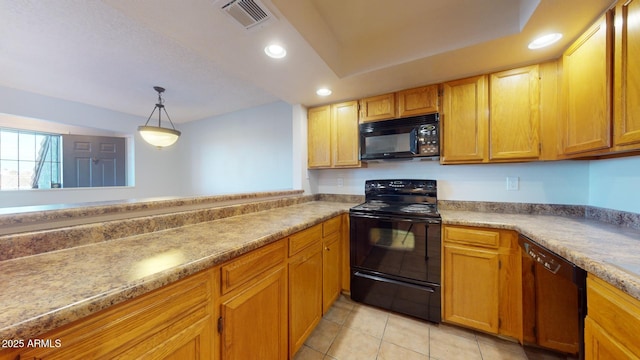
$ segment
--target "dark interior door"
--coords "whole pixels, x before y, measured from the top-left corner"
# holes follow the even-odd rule
[[[116,137],[73,135],[63,135],[63,187],[93,187],[122,186],[126,185],[125,168],[125,139]]]

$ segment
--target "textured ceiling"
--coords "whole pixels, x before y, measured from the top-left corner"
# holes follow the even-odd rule
[[[278,20],[256,29],[246,31],[218,9],[224,2],[216,0],[90,0],[27,1],[0,0],[0,86],[87,104],[144,117],[150,114],[157,96],[152,87],[158,85],[166,88],[165,103],[173,121],[177,123],[201,119],[278,100],[309,106],[355,98],[502,69],[558,57],[571,41],[612,4],[609,0],[262,0]],[[561,42],[546,50],[528,51],[525,46],[533,37],[549,31],[561,31],[566,35]],[[285,45],[289,53],[285,59],[275,60],[266,57],[262,49],[272,40]],[[320,98],[314,93],[319,86],[330,86],[334,92],[329,98]]]

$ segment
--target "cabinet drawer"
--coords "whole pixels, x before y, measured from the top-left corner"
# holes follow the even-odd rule
[[[258,275],[284,262],[286,251],[285,247],[286,243],[282,240],[272,244],[268,245],[244,255],[221,267],[221,276],[222,280],[221,289],[223,295],[236,288],[252,280],[256,280]]]
[[[165,343],[176,342],[170,339],[184,332],[192,332],[192,324],[206,332],[211,321],[212,271],[204,271],[134,299],[104,310],[96,314],[65,326],[40,338],[47,339],[59,339],[62,347],[41,347],[29,348],[21,354],[20,359],[88,359],[125,357],[129,354],[151,351]],[[144,343],[147,339],[152,339],[156,342],[145,349],[140,349],[140,344]],[[210,347],[209,340],[201,345]]]
[[[312,227],[299,232],[294,234],[289,237],[289,256],[294,255],[314,242],[319,241],[322,237],[322,230],[323,232],[322,224],[319,224]]]
[[[589,274],[587,281],[587,291],[588,317],[601,326],[609,334],[621,344],[626,347],[636,356],[640,356],[640,345],[638,342],[638,335],[640,332],[640,301],[634,298],[593,275]]]
[[[478,228],[471,228],[450,226],[446,226],[444,230],[444,240],[446,241],[466,244],[491,248],[498,248],[500,241],[500,234],[498,231]]]
[[[339,231],[341,228],[341,216],[338,216],[326,221],[322,224],[323,228],[323,232],[322,237],[326,237],[334,233]]]

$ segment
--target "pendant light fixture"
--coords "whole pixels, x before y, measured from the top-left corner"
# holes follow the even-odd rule
[[[166,147],[174,144],[182,133],[180,131],[176,130],[164,106],[164,101],[161,96],[165,89],[158,86],[154,86],[154,90],[158,92],[158,100],[151,114],[147,120],[144,126],[139,126],[138,130],[143,139],[148,143],[159,148]],[[161,125],[161,115],[163,110],[173,129],[167,128],[163,128]],[[148,124],[157,108],[158,112],[158,127],[148,125]]]

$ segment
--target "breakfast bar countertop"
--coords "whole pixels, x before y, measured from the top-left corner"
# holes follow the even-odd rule
[[[29,339],[118,303],[138,296],[223,262],[343,213],[356,204],[326,201],[312,201],[299,204],[159,231],[8,260],[0,261],[0,340],[19,339]]]

